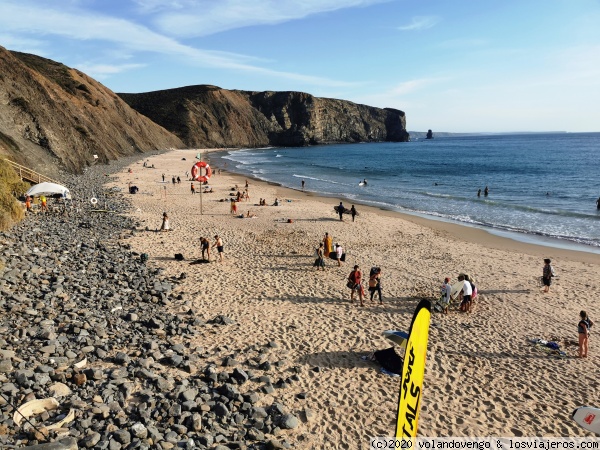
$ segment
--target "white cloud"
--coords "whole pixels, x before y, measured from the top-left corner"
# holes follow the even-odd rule
[[[102,79],[108,76],[143,67],[146,65],[142,64],[127,64],[119,65],[97,64],[90,64],[85,63],[77,65],[77,69],[96,79]]]
[[[4,33],[0,33],[0,45],[8,49],[26,53],[34,53],[39,55],[43,54],[43,50],[46,46],[44,41],[40,39],[35,39],[23,37],[23,38],[8,34]]]
[[[182,37],[204,36],[238,28],[257,25],[276,24],[305,17],[316,14],[335,11],[340,9],[362,7],[384,2],[389,0],[247,0],[191,0],[185,2],[185,8],[178,11],[168,12],[162,11],[155,19],[155,23],[164,33]],[[137,0],[147,4],[157,4],[160,0]]]
[[[398,30],[405,31],[416,31],[423,30],[431,28],[440,22],[441,18],[437,16],[414,16],[409,24],[397,27]]]
[[[45,36],[52,35],[78,41],[96,41],[112,43],[117,47],[111,50],[117,52],[143,52],[156,53],[184,59],[186,63],[198,66],[233,70],[327,86],[353,86],[357,84],[327,78],[273,70],[249,63],[255,58],[231,53],[200,49],[185,45],[172,38],[153,31],[144,26],[122,19],[79,10],[67,12],[39,7],[22,1],[18,3],[4,0],[0,5],[0,29],[10,36],[33,35]]]

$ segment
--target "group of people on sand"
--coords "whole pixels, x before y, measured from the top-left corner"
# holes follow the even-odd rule
[[[458,293],[458,299],[460,300],[460,304],[459,308],[461,312],[471,313],[473,305],[477,296],[477,289],[472,277],[467,274],[460,273],[458,277],[458,281],[463,283],[461,289]],[[451,279],[447,276],[441,288],[441,302],[444,314],[448,315],[448,308],[452,299],[452,286],[450,283]]]
[[[326,232],[322,241],[316,251],[316,259],[314,265],[318,270],[320,269],[325,270],[325,258],[336,259],[338,267],[341,267],[341,263],[345,260],[345,256],[343,247],[337,243],[333,244],[333,240],[331,236]]]
[[[343,216],[346,211],[346,209],[344,206],[342,201],[341,200],[338,206],[337,205],[337,210],[340,220],[340,221],[344,221]],[[352,218],[352,222],[354,222],[355,218],[358,214],[358,213],[354,205],[351,205],[350,212]]]
[[[210,251],[211,247],[209,240],[205,237],[201,237],[200,239],[202,254],[202,259],[210,262]],[[214,236],[215,241],[211,248],[218,248],[217,249],[219,257],[219,261],[223,261],[223,257],[224,249],[223,241],[221,237],[217,235]]]
[[[342,245],[338,243],[333,244],[333,240],[327,231],[322,241],[316,251],[316,259],[313,265],[319,270],[325,270],[325,258],[330,258],[336,260],[339,268],[342,264],[345,259],[345,254]],[[350,296],[351,303],[354,303],[355,296],[359,296],[360,306],[364,306],[364,301],[365,293],[363,285],[363,276],[359,266],[355,265],[353,269],[350,273],[347,280],[347,287],[351,289]],[[381,279],[381,269],[378,267],[373,267],[370,272],[368,286],[370,294],[370,300],[374,301],[375,292],[379,294],[379,304],[383,304],[382,298]]]
[[[362,283],[363,279],[363,275],[359,265],[355,265],[353,269],[350,273],[347,279],[347,286],[351,291],[350,296],[351,304],[355,303],[354,302],[355,295],[357,295],[360,302],[360,306],[364,308],[364,299],[365,295],[364,288]],[[374,303],[374,296],[378,292],[379,304],[383,306],[382,295],[382,289],[381,280],[382,272],[380,267],[372,267],[370,273],[368,283],[368,289],[370,293],[370,301]]]
[[[586,311],[582,310],[579,315],[578,329],[579,345],[579,357],[584,358],[588,356],[589,339],[590,329],[594,323],[589,317]],[[551,259],[545,257],[542,272],[542,286],[543,284],[542,293],[549,293],[552,283],[552,279],[556,277],[556,273],[551,263]]]

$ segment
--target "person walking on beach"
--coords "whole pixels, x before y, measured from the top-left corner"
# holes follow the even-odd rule
[[[195,194],[195,187],[193,182],[191,182],[191,187],[190,187],[192,195]]]
[[[170,231],[170,227],[169,220],[168,216],[166,212],[163,212],[163,216],[162,220],[161,231]]]
[[[200,240],[202,252],[202,259],[210,261],[210,244],[207,238],[201,236]],[[205,256],[206,253],[206,258]]]
[[[165,175],[163,172],[162,177],[163,184],[165,181]]]
[[[212,247],[215,248],[216,246],[219,256],[219,261],[222,262],[223,260],[223,255],[224,251],[223,240],[217,235],[214,236],[215,242]]]
[[[237,212],[237,208],[236,201],[233,199],[231,199],[230,202],[230,213],[232,214],[236,214]]]
[[[368,289],[370,293],[370,301],[373,302],[375,293],[377,292],[379,296],[379,304],[383,305],[382,299],[381,280],[381,272],[382,274],[381,268],[377,267],[372,267],[370,272],[369,281],[369,285]]]
[[[324,249],[324,255],[325,257],[329,257],[329,255],[332,251],[332,240],[331,235],[330,237],[327,231],[323,239]]]
[[[464,281],[463,286],[461,291],[462,299],[460,306],[460,310],[464,312],[471,313],[471,308],[472,298],[471,300],[472,292],[472,286],[469,281],[465,279],[464,275],[460,275],[458,278],[459,281]]]
[[[590,333],[590,329],[594,324],[588,316],[586,312],[582,310],[580,313],[580,320],[578,324],[579,348],[579,357],[584,358],[588,356],[588,342]]]
[[[172,184],[174,185],[176,184],[176,180],[175,176],[172,176]]]
[[[181,182],[181,180],[179,176],[177,176],[177,184],[180,184]]]
[[[341,267],[341,263],[343,254],[343,247],[340,245],[336,243],[335,246],[336,258],[338,265],[338,267]]]
[[[356,209],[354,205],[351,206],[351,210],[352,222],[356,221],[355,220],[355,216],[357,215],[357,213]]]
[[[542,279],[543,287],[544,285],[543,292],[548,294],[552,279],[555,275],[553,267],[551,265],[551,260],[547,258],[544,259],[544,263]]]
[[[354,296],[357,292],[359,297],[360,302],[360,306],[364,306],[364,290],[362,284],[362,273],[358,265],[355,265],[353,271],[349,274],[347,286],[351,289],[351,295],[350,297],[352,305],[354,302]]]
[[[340,221],[343,221],[343,216],[345,209],[342,202],[340,200],[340,203],[338,207],[338,212],[340,219]]]
[[[325,270],[324,253],[324,245],[322,241],[316,251],[316,259],[314,265],[317,269],[317,272],[321,267],[323,271]]]
[[[26,202],[25,200],[26,210],[27,212],[31,212],[32,206],[32,198],[30,196],[26,196]]]

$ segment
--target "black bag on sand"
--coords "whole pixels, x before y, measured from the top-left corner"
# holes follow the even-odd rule
[[[184,258],[183,254],[179,253],[177,255],[176,253],[174,257],[175,259],[175,260],[179,261],[183,261],[184,259]]]
[[[396,353],[394,348],[392,347],[387,349],[374,352],[374,356],[377,361],[381,364],[381,366],[390,372],[400,375],[402,374],[403,364],[403,359]]]

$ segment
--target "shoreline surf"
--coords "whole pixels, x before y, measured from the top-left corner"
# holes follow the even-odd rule
[[[453,217],[441,212],[406,208],[381,201],[358,198],[349,192],[340,192],[340,193],[304,190],[274,179],[263,173],[244,173],[243,164],[230,157],[233,152],[246,151],[254,149],[231,149],[227,151],[216,152],[212,154],[218,162],[219,167],[223,167],[223,163],[227,162],[227,170],[232,173],[281,186],[299,192],[311,193],[328,198],[339,198],[362,205],[392,211],[409,216],[420,217],[433,221],[453,224],[473,229],[483,230],[493,235],[499,236],[519,242],[532,244],[554,249],[561,249],[600,255],[600,242],[594,239],[577,236],[570,236],[559,233],[550,233],[536,229],[534,224],[528,229],[481,220],[477,220],[467,217]],[[534,208],[526,206],[513,205],[509,206],[516,210],[533,211],[537,214],[545,214],[543,208]],[[480,201],[497,205],[496,199],[485,198]],[[596,215],[591,213],[584,215],[586,219],[595,220]],[[568,217],[578,217],[582,214],[574,213],[567,213]],[[445,198],[448,196],[441,194],[430,194],[435,197]],[[278,152],[286,149],[270,148],[278,156]],[[300,175],[294,174],[294,178],[303,179]],[[330,183],[345,185],[334,180]],[[317,178],[314,177],[304,177],[308,180]],[[561,215],[559,211],[550,214]],[[554,219],[549,215],[548,220]]]

